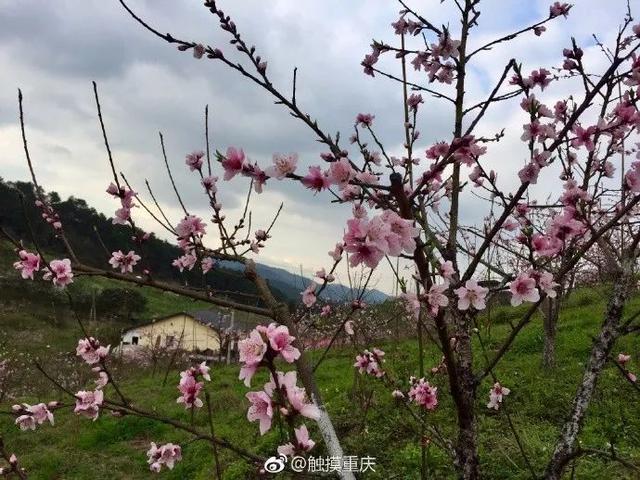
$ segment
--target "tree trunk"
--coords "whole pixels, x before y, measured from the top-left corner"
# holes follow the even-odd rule
[[[457,418],[459,429],[456,449],[457,465],[460,477],[466,480],[471,480],[480,478],[477,438],[477,429],[475,411],[476,383],[473,371],[471,339],[466,329],[459,329],[456,348],[458,355],[457,373],[459,389],[454,398],[456,404]]]
[[[557,325],[559,313],[559,298],[547,298],[544,303],[545,309],[543,313],[544,343],[543,350],[543,366],[545,370],[549,370],[555,368],[555,353],[556,339]]]
[[[545,478],[549,480],[559,480],[567,464],[576,452],[576,441],[600,375],[608,357],[620,333],[618,329],[630,288],[631,273],[629,267],[616,281],[612,296],[607,307],[604,321],[601,330],[593,342],[589,359],[585,367],[581,383],[572,403],[571,414],[562,427],[560,437],[557,442],[551,459],[545,471]]]

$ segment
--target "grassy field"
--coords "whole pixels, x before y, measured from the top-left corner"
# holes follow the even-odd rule
[[[161,473],[159,479],[213,479],[213,458],[208,444],[189,441],[184,435],[151,420],[132,417],[116,418],[104,413],[95,423],[65,411],[57,412],[55,427],[46,425],[35,431],[19,432],[10,416],[0,415],[0,426],[8,448],[17,453],[33,479],[150,479],[145,453],[150,441],[182,443],[184,458],[173,471]],[[549,373],[540,368],[542,341],[540,319],[527,326],[497,371],[499,379],[513,391],[505,404],[536,471],[542,471],[576,388],[576,382],[604,309],[604,296],[596,290],[578,291],[562,314],[558,336],[558,367]],[[380,382],[354,374],[352,350],[334,351],[321,368],[317,377],[347,455],[376,456],[376,472],[365,474],[364,478],[416,478],[420,460],[419,433]],[[5,354],[19,358],[28,372],[31,360],[38,357],[63,381],[75,371],[85,372],[71,380],[79,384],[92,381],[88,369],[71,354],[80,333],[70,317],[56,322],[44,307],[36,311],[5,308],[0,316]],[[603,374],[581,436],[582,445],[605,450],[612,442],[621,456],[637,462],[640,458],[640,408],[637,395],[611,364]],[[238,366],[215,366],[212,370],[212,382],[206,385],[213,402],[215,426],[219,435],[266,458],[274,454],[279,441],[277,428],[260,437],[256,424],[249,424],[245,418],[248,402],[243,398],[248,389],[237,380]],[[485,409],[490,385],[488,380],[482,385],[477,403],[479,413],[482,468],[485,478],[530,478],[503,412],[496,414]],[[162,387],[163,372],[140,368],[119,368],[124,390],[140,406],[152,408],[188,423],[188,414],[175,403],[179,367],[170,373],[168,386]],[[415,340],[380,345],[387,353],[387,368],[396,379],[416,375],[417,348]],[[619,464],[587,456],[575,464],[575,479],[632,478],[634,474]],[[441,388],[440,405],[426,419],[439,425],[445,435],[451,434],[453,413],[443,377],[436,376],[430,380]],[[221,451],[225,479],[254,478],[254,469],[230,452]],[[34,402],[63,398],[32,370],[28,378],[37,388],[24,392],[21,401]],[[509,318],[517,315],[518,309],[494,310],[489,350],[495,349],[505,335]],[[428,451],[431,478],[452,478],[448,457],[434,445]],[[176,299],[150,292],[148,306],[155,314],[178,309]],[[617,348],[633,354],[635,368],[639,351],[638,339],[625,338]],[[92,330],[111,337],[120,325],[92,325]],[[438,364],[439,355],[430,345],[427,350],[427,367]],[[206,415],[201,411],[195,418],[195,424],[207,429]],[[360,398],[370,398],[371,408],[359,408]],[[640,307],[640,299],[629,305],[629,313]],[[6,411],[14,400],[8,398],[0,408]],[[318,439],[317,430],[310,425],[313,438]],[[259,375],[253,386],[267,380]],[[323,446],[319,443],[315,455],[321,455]]]

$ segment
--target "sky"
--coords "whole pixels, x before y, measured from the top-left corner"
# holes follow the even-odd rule
[[[109,217],[118,206],[104,191],[111,178],[94,105],[91,81],[97,81],[107,129],[117,166],[146,200],[144,180],[149,180],[165,212],[176,222],[182,217],[162,164],[158,132],[162,132],[176,181],[191,213],[211,218],[197,178],[184,166],[184,154],[204,148],[204,105],[209,105],[212,148],[225,151],[228,146],[242,147],[250,158],[266,168],[274,152],[298,152],[301,171],[318,162],[324,150],[311,131],[258,87],[216,61],[198,60],[151,35],[131,19],[116,0],[55,0],[0,0],[0,139],[0,176],[7,180],[28,180],[17,116],[17,88],[22,88],[31,153],[41,185],[64,196],[78,196]],[[401,155],[403,132],[401,85],[381,77],[364,76],[360,63],[373,39],[399,43],[389,24],[397,19],[400,6],[395,1],[342,0],[220,0],[217,5],[233,18],[247,42],[254,45],[268,64],[268,73],[277,88],[289,93],[293,68],[298,67],[297,103],[328,132],[340,131],[345,141],[351,133],[357,112],[376,114],[375,129],[389,153]],[[270,181],[261,196],[254,196],[252,207],[253,228],[267,227],[281,202],[285,204],[270,241],[256,260],[310,276],[319,267],[331,267],[327,252],[340,240],[351,210],[330,203],[329,194],[314,195],[291,182]],[[476,57],[468,75],[467,92],[470,103],[486,96],[511,56],[522,62],[525,72],[544,66],[560,66],[562,48],[569,45],[572,36],[585,48],[587,61],[596,67],[603,62],[590,34],[597,33],[604,41],[611,39],[625,12],[626,0],[578,0],[568,19],[556,19],[540,39],[531,33]],[[212,45],[234,54],[214,16],[196,0],[130,0],[129,6],[155,28],[182,38]],[[516,101],[503,103],[489,111],[478,133],[489,136],[505,127],[506,140],[490,147],[486,164],[497,171],[504,190],[513,190],[526,153],[519,139],[525,118]],[[480,3],[481,16],[470,40],[472,48],[548,16],[549,1],[485,0]],[[435,141],[451,139],[452,113],[448,106],[426,95],[417,126],[422,134],[416,149],[420,154]],[[408,4],[439,25],[450,24],[454,37],[458,27],[453,1],[415,0]],[[243,179],[219,185],[227,218],[237,218],[242,209],[248,183]],[[487,208],[483,201],[468,201],[462,219],[468,224],[480,224]],[[388,294],[394,288],[391,272],[381,268],[373,283]],[[140,208],[133,216],[142,228],[164,234]],[[568,81],[544,93],[549,100],[571,93],[572,84]],[[548,182],[540,181],[534,190],[541,197],[555,193]],[[382,61],[383,69],[399,74],[398,62]],[[425,84],[424,76],[412,73],[412,79]],[[346,282],[346,272],[339,270],[339,281]]]

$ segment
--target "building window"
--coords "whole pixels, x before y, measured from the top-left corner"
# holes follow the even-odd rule
[[[133,336],[131,341],[132,345],[138,345],[139,337],[135,336]]]
[[[165,341],[166,347],[170,347],[168,348],[175,347],[176,341],[176,340],[175,336],[171,335],[167,335]]]

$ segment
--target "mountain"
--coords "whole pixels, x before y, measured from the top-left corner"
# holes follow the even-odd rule
[[[270,285],[284,292],[288,292],[300,298],[299,294],[312,280],[290,272],[285,269],[261,264],[257,264],[257,269],[258,273],[269,280]],[[336,302],[351,298],[349,287],[341,284],[329,284],[323,292],[323,297],[329,301]],[[386,294],[376,289],[368,289],[364,296],[364,300],[369,303],[380,303],[385,301],[388,297]],[[224,262],[223,267],[238,270],[243,267],[234,262]]]
[[[133,249],[130,227],[112,224],[111,220],[88,205],[85,200],[74,197],[62,200],[56,192],[49,192],[46,196],[63,221],[66,235],[78,256],[85,263],[98,267],[105,267],[107,251]],[[42,221],[40,211],[35,205],[36,198],[34,186],[27,182],[8,182],[0,178],[0,224],[16,237],[29,245],[32,234],[25,219],[26,215],[39,246],[52,254],[64,255],[66,251],[50,227]],[[143,256],[146,268],[150,269],[156,278],[196,286],[204,285],[202,274],[195,271],[181,273],[170,264],[183,253],[177,246],[152,236],[144,245]],[[220,291],[237,301],[247,301],[247,294],[255,296],[257,292],[254,285],[238,271],[243,266],[232,262],[224,262],[207,275],[206,283],[214,289]],[[301,301],[300,293],[310,281],[280,268],[257,264],[257,270],[268,281],[276,297],[290,304],[297,304]],[[327,299],[336,301],[348,298],[348,288],[341,285],[331,285],[325,290]],[[366,293],[366,301],[373,303],[384,301],[387,296],[375,289]],[[22,195],[24,203],[19,199]]]

